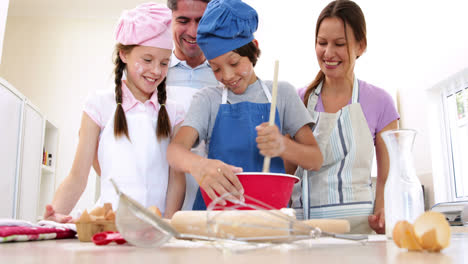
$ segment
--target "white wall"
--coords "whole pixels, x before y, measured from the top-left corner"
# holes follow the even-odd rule
[[[0,62],[1,64],[3,46],[3,42],[6,24],[8,12],[9,0],[0,0]]]
[[[414,148],[415,166],[422,183],[432,191],[432,174],[429,141],[430,118],[426,117],[427,103],[424,90],[468,66],[468,41],[466,13],[468,6],[467,0],[437,1],[380,1],[355,1],[361,6],[366,17],[368,28],[368,50],[358,61],[356,67],[357,77],[381,87],[393,94],[399,93],[400,102],[401,126],[419,131]],[[112,68],[111,57],[113,49],[113,31],[117,14],[99,19],[82,16],[55,16],[41,17],[41,11],[27,17],[14,15],[8,17],[0,75],[33,101],[60,128],[60,141],[58,157],[57,183],[69,173],[76,147],[83,101],[92,90],[110,87]],[[329,2],[322,0],[248,0],[258,11],[260,18],[259,30],[256,35],[263,53],[256,68],[257,74],[264,79],[271,79],[273,74],[273,63],[276,58],[280,60],[279,78],[290,82],[297,87],[306,86],[314,77],[318,70],[314,48],[315,22],[320,11]],[[93,174],[88,184],[87,194],[79,205],[83,208],[90,206],[94,197],[94,178]],[[96,17],[94,8],[90,6],[94,13],[91,17]],[[433,204],[433,194],[428,198]]]
[[[67,176],[71,167],[78,142],[78,134],[80,125],[83,103],[89,93],[97,89],[106,88],[111,81],[112,74],[113,30],[115,20],[86,20],[78,19],[23,17],[9,17],[6,33],[3,62],[0,66],[0,75],[10,82],[28,98],[38,106],[41,110],[59,129],[59,145],[57,158],[57,186]],[[78,206],[83,208],[92,206],[94,198],[95,175],[93,171],[89,178],[87,189]]]

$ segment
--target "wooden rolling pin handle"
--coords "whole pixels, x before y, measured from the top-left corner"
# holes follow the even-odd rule
[[[209,230],[207,223],[207,219],[214,219],[219,225],[215,228],[218,233],[232,234],[236,237],[250,237],[273,236],[285,236],[291,234],[287,231],[290,226],[287,220],[261,210],[254,210],[250,211],[180,211],[175,213],[171,221],[171,225],[180,233],[208,236],[213,236],[213,230]],[[320,228],[323,231],[333,233],[345,233],[349,232],[349,223],[347,220],[329,219],[314,219],[310,220],[301,221],[302,224]],[[300,233],[302,225],[298,225],[293,228]],[[280,211],[273,210],[274,213],[279,213]],[[264,228],[257,228],[260,226]]]

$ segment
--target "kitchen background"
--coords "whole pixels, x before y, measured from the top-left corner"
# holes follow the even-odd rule
[[[357,77],[387,90],[393,95],[401,116],[400,127],[417,129],[418,133],[413,151],[416,171],[426,190],[427,205],[430,206],[437,202],[456,200],[452,186],[444,131],[446,127],[441,112],[442,92],[449,86],[456,90],[459,85],[468,87],[468,41],[466,13],[468,9],[468,2],[464,0],[437,1],[427,0],[406,1],[402,0],[386,1],[356,0],[366,16],[368,31],[368,50],[356,63]],[[56,173],[56,187],[69,172],[76,149],[83,104],[87,96],[96,89],[112,88],[112,55],[114,44],[113,33],[116,22],[122,10],[132,8],[145,0],[8,0],[2,0],[0,18],[5,11],[5,2],[8,7],[0,68],[0,75],[36,105],[59,129],[59,138]],[[290,0],[245,0],[258,10],[260,20],[259,29],[256,35],[263,54],[255,70],[262,79],[271,79],[273,75],[273,61],[280,59],[279,79],[289,81],[298,88],[305,86],[314,78],[318,70],[314,47],[315,22],[320,11],[330,1]],[[96,194],[96,177],[93,170],[90,175],[87,188],[76,208],[82,209],[92,207]],[[467,187],[464,195],[468,195]],[[0,26],[0,41],[2,31]]]

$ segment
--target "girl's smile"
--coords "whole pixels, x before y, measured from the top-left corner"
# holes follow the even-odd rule
[[[122,59],[127,65],[127,86],[138,100],[144,102],[149,99],[158,86],[164,79],[167,74],[171,54],[171,50],[153,47],[137,46],[130,52],[126,54],[122,52],[120,55]]]

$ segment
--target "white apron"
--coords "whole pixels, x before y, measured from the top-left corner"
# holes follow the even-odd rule
[[[323,165],[319,171],[307,171],[300,167],[295,172],[302,180],[295,185],[292,197],[292,207],[296,209],[297,217],[306,219],[325,218],[340,218],[350,220],[352,233],[368,233],[372,232],[368,224],[368,215],[373,214],[373,195],[371,185],[371,169],[374,151],[374,141],[359,102],[359,87],[357,78],[354,79],[351,104],[344,107],[336,113],[316,112],[315,108],[322,88],[322,82],[309,97],[308,108],[314,122],[313,131],[324,159]]]
[[[101,169],[101,195],[98,202],[98,206],[106,202],[111,202],[114,210],[118,207],[118,197],[109,179],[112,177],[122,191],[146,207],[154,205],[158,207],[164,214],[169,173],[169,169],[166,157],[166,151],[170,140],[167,138],[158,142],[156,135],[157,111],[154,115],[149,115],[151,104],[139,104],[125,113],[126,117],[130,141],[125,136],[119,137],[117,140],[114,135],[114,116],[109,119],[100,136],[98,154],[98,158]],[[147,108],[146,111],[133,111],[143,107]]]
[[[167,94],[167,98],[172,100],[184,106],[185,113],[188,113],[191,102],[194,94],[200,90],[198,89],[182,86],[166,86]],[[192,210],[193,206],[199,186],[194,177],[191,174],[187,173],[185,174],[186,180],[186,189],[184,201],[182,208],[182,210]],[[207,153],[204,141],[201,141],[197,147],[191,149],[192,153],[196,154],[203,157],[207,157]]]

